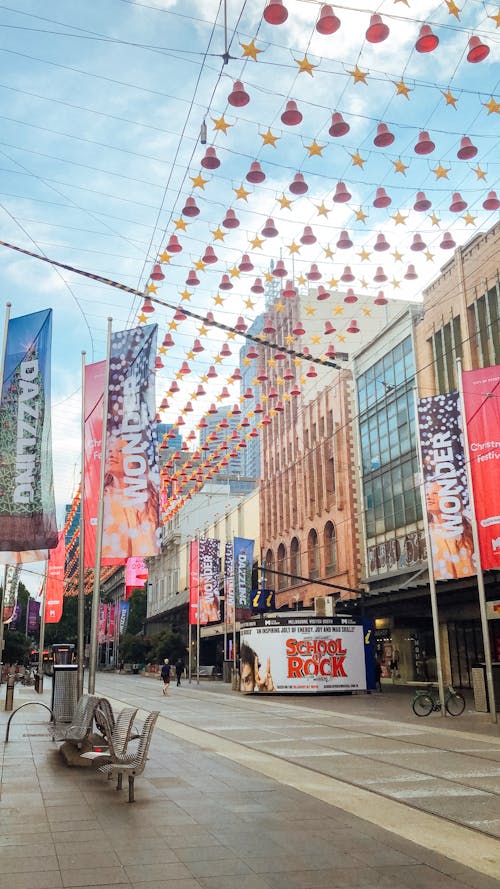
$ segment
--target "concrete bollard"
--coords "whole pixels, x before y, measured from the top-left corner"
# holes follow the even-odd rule
[[[12,711],[13,709],[14,692],[15,680],[15,674],[11,673],[7,676],[6,694],[5,707],[5,711]]]

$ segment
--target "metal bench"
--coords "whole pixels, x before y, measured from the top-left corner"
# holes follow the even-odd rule
[[[85,694],[80,697],[73,716],[73,720],[70,725],[64,724],[53,723],[48,727],[54,741],[68,741],[79,746],[83,743],[88,734],[91,732],[95,708],[99,700],[98,696]]]
[[[122,753],[111,747],[109,753],[110,761],[99,766],[99,770],[109,777],[115,772],[117,773],[117,791],[122,789],[123,774],[127,773],[129,789],[128,803],[134,802],[134,783],[135,777],[143,773],[148,757],[149,747],[156,722],[160,711],[152,711],[146,718],[138,740],[138,744],[134,753],[126,750]]]

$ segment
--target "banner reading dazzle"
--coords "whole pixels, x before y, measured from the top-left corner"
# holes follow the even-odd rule
[[[479,543],[482,567],[486,569],[498,569],[500,565],[500,365],[463,373],[463,389],[469,448],[472,484],[479,539]]]
[[[458,393],[454,392],[418,400],[418,420],[422,454],[423,474],[434,576],[437,581],[470,576],[476,573],[470,515],[470,505],[466,474],[461,415],[458,400]]]
[[[50,404],[50,361],[52,314],[51,309],[9,320],[0,409],[0,549],[18,551],[57,547],[58,540],[53,485]]]
[[[233,545],[229,540],[225,544],[224,577],[225,607],[225,619],[226,623],[233,623],[235,616],[235,597],[234,574]]]
[[[246,608],[250,607],[251,601],[252,577],[254,540],[236,537],[234,539],[234,569],[235,603],[237,608]]]
[[[149,325],[115,333],[111,336],[109,385],[106,426],[106,471],[104,491],[104,514],[102,554],[104,558],[127,558],[131,556],[154,556],[160,553],[159,504],[159,479],[155,397],[155,362],[157,325]]]

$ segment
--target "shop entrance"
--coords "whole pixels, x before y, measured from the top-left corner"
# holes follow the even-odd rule
[[[472,688],[471,668],[484,661],[484,650],[480,620],[475,621],[448,621],[448,633],[452,679],[452,685],[459,687]]]

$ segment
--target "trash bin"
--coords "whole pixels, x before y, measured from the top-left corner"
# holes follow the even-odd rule
[[[53,670],[51,707],[54,717],[54,722],[59,723],[71,723],[76,707],[78,699],[78,664],[54,664]]]

